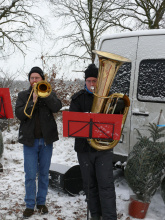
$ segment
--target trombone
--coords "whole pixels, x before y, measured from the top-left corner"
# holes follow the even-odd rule
[[[38,97],[45,98],[49,96],[51,94],[52,90],[51,86],[46,80],[42,80],[42,81],[37,82],[39,83],[34,83],[34,85],[30,94],[28,100],[24,109],[24,113],[27,117],[31,119],[33,113]],[[37,95],[37,98],[33,105],[33,107],[30,114],[27,114],[26,109],[27,111],[27,107],[29,103],[31,97],[33,93],[34,91]]]

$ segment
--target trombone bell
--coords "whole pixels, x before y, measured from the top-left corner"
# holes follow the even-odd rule
[[[38,97],[45,98],[49,96],[51,94],[52,90],[51,86],[47,81],[43,80],[44,81],[41,81],[37,83],[35,83],[29,96],[28,100],[24,109],[24,113],[27,117],[31,119],[34,109],[35,106],[37,101]],[[31,97],[33,93],[34,91],[37,95],[37,98],[33,105],[33,107],[30,114],[27,114],[26,110]]]
[[[44,81],[41,81],[39,82],[35,85],[35,89],[34,90],[39,97],[44,98],[49,96],[52,90],[51,86],[48,82]]]

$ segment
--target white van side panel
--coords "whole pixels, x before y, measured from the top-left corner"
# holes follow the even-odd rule
[[[139,66],[141,61],[148,59],[165,59],[165,30],[154,30],[150,31],[145,31],[133,32],[118,34],[103,38],[99,46],[98,50],[112,53],[120,55],[125,57],[131,60],[131,72],[130,85],[129,96],[131,105],[129,111],[123,132],[124,137],[123,142],[118,144],[114,149],[114,153],[118,155],[127,155],[133,147],[137,141],[137,129],[144,135],[148,136],[148,134],[145,126],[151,123],[157,123],[159,117],[160,119],[159,124],[165,124],[165,99],[161,102],[152,100],[154,98],[149,99],[145,101],[138,100],[138,86]],[[162,115],[159,114],[162,109]]]
[[[150,124],[148,123],[156,123],[157,125],[158,119],[160,116],[160,120],[159,124],[165,124],[165,103],[155,102],[153,102],[153,98],[148,97],[148,100],[152,100],[151,101],[139,101],[137,98],[138,82],[139,70],[139,66],[141,61],[147,59],[165,59],[165,35],[156,35],[154,36],[140,36],[139,39],[137,56],[134,86],[131,113],[131,122],[130,127],[131,125],[130,142],[130,146],[131,150],[132,148],[137,141],[137,133],[136,129],[137,129],[144,135],[148,136],[147,127],[145,126]],[[142,113],[142,116],[141,114],[135,115],[135,113],[139,113],[137,112]],[[162,111],[161,116],[160,113],[161,109]],[[147,81],[146,84],[148,83]]]
[[[123,56],[131,60],[132,61],[131,64],[132,68],[131,69],[131,73],[130,92],[129,97],[131,101],[133,87],[132,89],[132,87],[134,79],[135,63],[137,50],[138,38],[136,37],[126,37],[126,38],[106,39],[103,41],[99,49],[99,50],[108,52],[120,55],[121,56]],[[127,156],[130,150],[129,148],[130,146],[129,140],[130,130],[130,122],[131,112],[129,109],[129,113],[128,113],[126,122],[123,130],[122,137],[122,142],[117,144],[114,149],[114,153],[119,155],[123,155]]]

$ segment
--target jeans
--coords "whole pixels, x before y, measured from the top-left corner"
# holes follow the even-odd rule
[[[43,138],[39,139],[35,139],[33,147],[28,146],[24,145],[24,161],[25,181],[25,198],[26,208],[34,209],[35,205],[35,204],[40,205],[45,205],[47,192],[48,191],[49,177],[49,169],[51,161],[52,154],[53,148],[53,144],[45,145],[44,140]],[[36,180],[38,177],[38,189],[36,193]]]

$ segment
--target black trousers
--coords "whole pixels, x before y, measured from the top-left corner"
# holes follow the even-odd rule
[[[84,189],[87,199],[91,216],[99,215],[102,216],[102,220],[117,220],[116,207],[116,198],[114,185],[113,174],[113,170],[112,159],[113,155],[112,150],[108,150],[106,151],[88,152],[78,153],[80,152],[77,153],[78,159],[79,162],[82,175]]]

